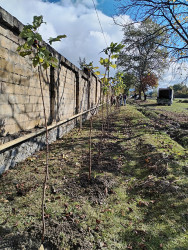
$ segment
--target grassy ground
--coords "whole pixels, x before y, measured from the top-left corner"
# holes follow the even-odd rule
[[[142,105],[153,107],[155,108],[153,109],[159,110],[163,110],[172,111],[178,113],[183,113],[181,112],[188,114],[188,99],[179,98],[175,98],[173,101],[172,105],[171,106],[163,105],[157,105],[157,103],[156,99],[148,99],[147,102],[142,102]]]
[[[82,132],[76,129],[50,146],[50,165],[49,169],[50,177],[48,184],[46,202],[46,215],[47,229],[44,246],[49,249],[170,249],[183,250],[188,249],[188,180],[187,176],[188,170],[188,153],[186,144],[181,143],[168,132],[176,128],[171,122],[177,123],[175,112],[179,112],[182,118],[181,109],[185,109],[184,118],[188,119],[188,114],[183,102],[170,107],[155,106],[153,101],[120,107],[120,111],[114,110],[110,117],[110,127],[101,138],[101,120],[100,115],[94,118],[92,134],[92,179],[88,181],[89,156],[88,152],[89,122],[85,123]],[[0,250],[8,246],[12,249],[36,249],[40,246],[41,228],[41,201],[45,156],[45,152],[41,151],[1,176],[0,181],[1,196],[0,201]],[[169,126],[165,125],[164,116]]]

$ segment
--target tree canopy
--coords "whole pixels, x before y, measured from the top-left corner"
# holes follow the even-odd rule
[[[151,78],[155,79],[159,78],[164,69],[168,66],[166,61],[168,54],[166,49],[161,47],[160,44],[167,39],[166,33],[163,31],[159,31],[159,25],[154,22],[150,19],[148,19],[143,22],[139,24],[130,26],[124,26],[124,35],[123,44],[125,44],[124,50],[120,54],[118,59],[118,63],[119,67],[121,67],[123,71],[131,75],[134,75],[137,80],[135,83],[135,88],[138,89],[140,96],[142,91],[145,92],[148,87],[153,87],[153,81],[147,81],[146,85],[143,81],[143,79],[149,79],[148,75],[154,76]],[[158,81],[156,80],[154,85],[156,85]]]
[[[120,4],[119,9],[121,14],[126,14],[130,15],[134,22],[142,22],[149,18],[159,24],[159,31],[167,31],[169,39],[160,44],[169,49],[174,57],[179,60],[180,59],[188,59],[188,28],[187,24],[188,18],[188,1],[186,0],[129,0],[123,1],[125,0],[117,0]]]

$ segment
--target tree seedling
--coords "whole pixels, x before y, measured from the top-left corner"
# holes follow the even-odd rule
[[[32,24],[25,25],[21,33],[20,32],[20,37],[24,39],[25,41],[21,46],[20,44],[17,48],[17,52],[18,50],[20,56],[24,57],[29,56],[30,61],[31,60],[34,67],[38,67],[39,78],[43,108],[45,124],[46,134],[46,159],[45,174],[43,186],[42,205],[42,225],[43,223],[42,232],[42,242],[44,241],[45,231],[45,197],[47,185],[47,179],[49,178],[48,169],[48,158],[49,150],[48,135],[47,122],[46,111],[45,107],[43,91],[41,77],[42,69],[46,70],[49,67],[57,67],[58,65],[58,61],[55,56],[53,56],[46,46],[48,45],[44,43],[42,37],[39,33],[38,30],[41,25],[41,24],[46,23],[43,21],[43,17],[42,15],[40,16],[35,16],[34,15]],[[55,38],[51,38],[51,36],[48,40],[51,45],[53,42],[60,41],[61,39],[66,37],[66,35],[60,35]]]

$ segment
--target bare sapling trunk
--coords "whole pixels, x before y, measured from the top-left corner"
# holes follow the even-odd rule
[[[89,176],[88,177],[90,181],[91,178],[92,164],[92,116],[91,114],[90,121],[90,125],[89,140]]]
[[[108,92],[110,88],[108,85],[107,98],[107,131],[109,131],[109,92]],[[108,66],[107,73],[108,80],[109,82],[110,70]],[[110,60],[111,54],[110,56],[109,54],[109,62]]]
[[[39,76],[39,80],[40,84],[41,93],[43,108],[44,118],[45,122],[46,138],[46,156],[45,173],[43,185],[42,203],[42,242],[44,241],[45,231],[46,228],[45,223],[45,199],[46,195],[47,181],[49,178],[48,162],[49,152],[48,134],[47,123],[46,110],[45,108],[44,97],[42,85],[41,76],[41,69],[42,68],[38,67]]]
[[[99,146],[98,149],[99,147],[98,154],[98,163],[99,165],[99,161],[101,153],[101,149],[104,133],[104,94],[103,92],[102,101],[102,120],[101,131],[102,129],[101,134]]]
[[[107,111],[106,109],[107,115],[106,119],[107,121],[107,131],[109,131],[109,95],[107,92],[107,96],[106,107]]]
[[[102,137],[104,134],[104,94],[103,92],[102,101]]]
[[[82,114],[80,117],[80,133],[82,130]]]

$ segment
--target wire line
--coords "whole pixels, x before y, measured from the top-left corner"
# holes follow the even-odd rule
[[[92,0],[96,13],[100,27],[104,38],[104,40],[105,41],[107,48],[108,46],[105,36],[102,26],[102,24],[101,24],[97,10],[94,0]]]

